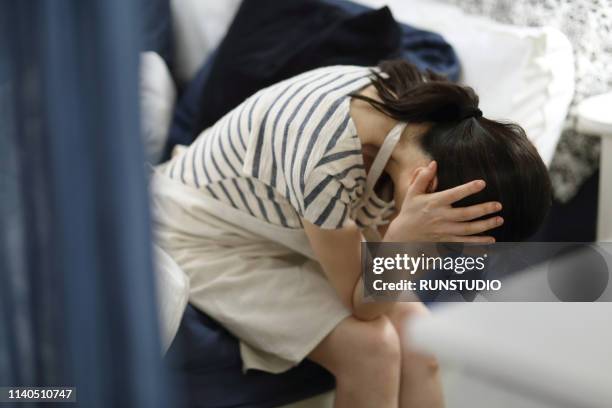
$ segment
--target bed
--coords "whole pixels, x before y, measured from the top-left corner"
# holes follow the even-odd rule
[[[397,20],[441,34],[454,48],[462,64],[460,82],[473,87],[480,94],[483,113],[493,118],[518,122],[523,126],[547,164],[552,160],[574,92],[574,64],[571,44],[562,33],[552,28],[528,28],[503,25],[484,18],[467,15],[455,7],[427,0],[357,0],[362,4],[372,7],[388,5]],[[141,71],[141,93],[144,139],[149,157],[154,161],[159,158],[172,121],[174,105],[178,94],[196,75],[209,58],[221,40],[240,4],[237,0],[218,1],[172,0],[170,4],[174,39],[172,71],[165,66],[165,61],[152,53],[143,56]],[[170,348],[170,365],[176,371],[189,371],[188,386],[196,390],[188,406],[211,406],[219,403],[218,395],[215,404],[207,404],[202,393],[206,382],[216,377],[230,379],[241,373],[232,358],[231,336],[206,316],[187,304],[188,283],[176,265],[156,248],[158,263],[158,293],[164,351]],[[218,385],[223,393],[234,395],[225,406],[273,406],[305,398],[333,388],[333,379],[322,368],[306,363],[287,375],[287,381],[278,381],[260,376],[250,380],[254,391],[240,392],[240,386],[229,382]],[[206,364],[205,354],[217,352],[226,356],[233,374],[226,378],[211,371],[205,376],[206,367],[193,366],[198,362]],[[332,396],[328,393],[294,406],[330,406]],[[275,390],[290,390],[289,398],[279,398]],[[229,349],[203,350],[207,344],[215,348],[224,343]],[[185,359],[185,353],[191,353],[190,358]],[[214,343],[224,338],[226,342]]]

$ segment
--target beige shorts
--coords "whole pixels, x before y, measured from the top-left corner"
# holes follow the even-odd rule
[[[244,369],[258,369],[274,373],[283,372],[302,361],[337,324],[351,314],[342,303],[324,275],[318,262],[295,250],[296,245],[308,245],[305,236],[296,238],[297,234],[304,234],[303,230],[294,230],[272,226],[236,209],[231,208],[196,189],[172,180],[160,173],[155,173],[152,178],[151,187],[154,233],[157,244],[168,253],[188,277],[190,286],[189,302],[221,324],[239,339]],[[310,248],[304,248],[303,254],[310,252]],[[294,249],[286,247],[290,241]]]

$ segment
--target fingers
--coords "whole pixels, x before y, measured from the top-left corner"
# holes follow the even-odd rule
[[[448,210],[448,219],[455,221],[467,221],[476,219],[486,215],[492,214],[497,212],[502,209],[501,203],[497,202],[488,202],[465,207],[452,208]]]
[[[495,216],[482,220],[466,222],[459,222],[453,223],[448,225],[445,229],[449,234],[454,235],[461,236],[478,234],[492,229],[501,226],[503,223],[503,218],[499,216]]]
[[[479,192],[485,188],[486,184],[483,180],[475,180],[453,188],[445,190],[440,192],[434,193],[440,201],[441,203],[448,204],[452,204],[468,196],[475,194]]]
[[[409,189],[409,192],[413,194],[422,194],[427,192],[435,177],[437,165],[435,161],[431,161],[427,167],[423,167],[418,169],[416,176]]]

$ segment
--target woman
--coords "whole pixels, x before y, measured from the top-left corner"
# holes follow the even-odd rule
[[[257,92],[206,131],[188,148],[158,168],[152,182],[153,207],[157,240],[190,277],[190,302],[225,326],[239,339],[244,368],[280,373],[308,357],[333,373],[337,379],[336,407],[387,407],[440,406],[442,402],[435,362],[411,350],[404,326],[411,316],[424,310],[420,303],[363,303],[360,280],[360,244],[362,236],[387,241],[456,241],[488,243],[496,240],[520,240],[529,236],[543,220],[550,202],[550,186],[546,168],[520,126],[500,123],[482,117],[475,92],[401,61],[390,61],[373,70],[364,67],[340,66],[316,69]]]

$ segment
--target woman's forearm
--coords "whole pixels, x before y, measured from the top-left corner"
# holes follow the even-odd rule
[[[395,302],[388,301],[384,302],[369,301],[365,302],[364,291],[364,285],[363,276],[360,270],[358,278],[353,291],[352,304],[353,315],[360,320],[373,320],[384,314],[386,314],[392,309]],[[403,237],[398,237],[392,229],[390,232],[386,225],[385,228],[380,230],[381,235],[383,235],[383,242],[400,242],[404,240]],[[418,300],[416,296],[414,300]]]

